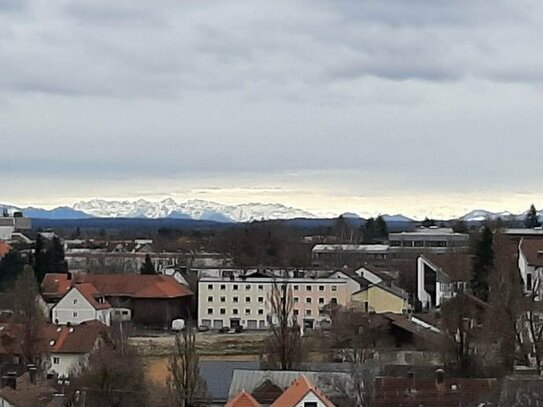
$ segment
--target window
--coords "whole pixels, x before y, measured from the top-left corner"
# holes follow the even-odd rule
[[[251,284],[250,286],[249,284],[245,286],[245,290],[248,291],[251,289]]]
[[[337,286],[336,285],[332,285],[331,288],[332,291],[337,291]]]
[[[311,297],[307,297],[306,299],[306,303],[309,304],[313,303],[312,302],[312,298]]]
[[[264,297],[258,297],[258,301],[259,303],[263,303],[264,301]]]
[[[232,311],[233,315],[238,315],[238,309],[236,308],[235,307]]]
[[[220,310],[220,314],[223,315],[227,314],[226,313],[226,309],[225,308],[221,308]]]
[[[322,285],[319,286],[319,291],[324,291],[325,289],[326,288]]]
[[[263,290],[264,289],[263,285],[258,285],[258,290]]]
[[[221,283],[220,289],[222,290],[226,290],[226,285],[222,284]]]
[[[207,290],[213,290],[213,285],[212,284],[208,284],[207,288],[209,289]]]
[[[226,300],[227,299],[223,296],[220,297],[220,302],[225,302]]]
[[[235,296],[233,298],[233,302],[236,303],[238,303],[239,297]]]
[[[331,298],[331,304],[336,305],[337,305],[337,298]]]
[[[233,285],[233,290],[237,291],[238,289],[238,285],[236,284]]]
[[[294,297],[294,303],[298,303],[299,302],[299,298],[298,297]]]
[[[304,402],[304,406],[302,407],[318,407],[318,406],[317,402]]]
[[[296,309],[294,310],[293,311],[293,315],[295,316],[299,315],[299,311],[300,310]]]
[[[324,298],[320,297],[322,298],[319,298],[319,304],[324,304]]]
[[[213,296],[208,296],[208,302],[213,302]]]
[[[263,315],[264,314],[264,310],[263,309],[259,309],[258,311],[258,315]]]
[[[294,289],[293,287],[294,291],[298,291],[299,289],[299,285],[294,285]]]
[[[207,314],[210,315],[214,314],[213,313],[213,309],[212,308],[208,308],[207,310]]]
[[[78,312],[73,312],[73,318],[77,318],[78,316]]]
[[[312,314],[312,310],[308,309],[307,311],[306,309],[306,316],[311,316]]]
[[[59,358],[58,357],[54,357],[53,359],[53,363],[55,364],[59,364],[60,362]]]
[[[308,285],[307,284],[306,289],[307,291],[311,291],[312,290],[312,286]]]
[[[73,301],[73,304],[77,304],[78,302],[77,298],[76,300],[75,298]]]
[[[532,274],[527,274],[526,287],[527,290],[530,291],[532,290]]]
[[[247,302],[251,302],[251,297],[247,296],[245,298],[246,303]]]
[[[127,315],[130,313],[126,310],[123,310],[122,313],[122,315]]]
[[[245,311],[245,315],[250,315],[251,313],[251,312],[250,308],[246,308]]]

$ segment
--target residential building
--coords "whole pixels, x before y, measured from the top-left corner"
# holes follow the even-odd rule
[[[468,251],[469,247],[469,234],[456,233],[450,228],[431,227],[427,228],[421,227],[412,232],[389,233],[389,242],[390,246],[394,251],[399,249],[417,251],[421,253],[428,252],[435,253],[458,252]]]
[[[255,400],[253,396],[249,393],[243,390],[225,405],[228,407],[261,407],[261,404]]]
[[[302,374],[291,385],[270,407],[335,407],[335,406],[314,383],[303,374]]]
[[[109,341],[107,327],[99,321],[88,321],[76,326],[60,326],[50,325],[46,327],[45,332],[49,348],[48,352],[50,356],[50,367],[49,372],[57,375],[61,377],[69,377],[78,373],[79,370],[88,360],[89,355],[94,351]]]
[[[98,292],[95,286],[90,283],[80,283],[74,285],[56,305],[52,309],[52,321],[58,325],[78,325],[87,321],[97,320],[108,326],[111,324],[111,305],[106,301],[104,296]]]
[[[153,327],[168,328],[174,319],[185,318],[189,316],[193,293],[189,288],[179,283],[172,277],[159,274],[154,275],[108,274],[86,274],[73,276],[69,274],[47,274],[42,283],[42,290],[44,298],[49,302],[53,302],[64,296],[68,290],[78,283],[90,283],[96,288],[97,294],[104,297],[106,302],[112,306],[112,318],[116,317],[116,312],[130,311],[133,323]]]
[[[534,289],[538,300],[540,300],[543,292],[542,280],[543,274],[543,239],[525,238],[521,238],[518,248],[518,268],[522,281],[525,294],[529,295],[534,294]]]
[[[345,405],[347,401],[344,396],[354,387],[350,373],[346,372],[336,371],[337,364],[329,367],[330,370],[318,371],[284,371],[262,370],[246,370],[236,369],[233,373],[229,391],[229,399],[233,400],[239,393],[244,391],[251,395],[257,402],[264,406],[274,405],[285,392],[303,375],[307,381],[316,384],[320,392],[324,393],[328,399],[338,406]],[[300,393],[300,403],[303,403],[303,397]],[[306,402],[312,402],[308,398]]]
[[[12,240],[15,234],[27,231],[31,229],[31,219],[24,217],[21,212],[16,212],[12,215],[9,215],[5,210],[4,213],[0,215],[0,240]]]
[[[451,378],[445,377],[443,370],[438,370],[434,379],[428,378],[406,377],[379,377],[375,379],[373,385],[374,395],[373,406],[378,407],[417,406],[432,407],[480,405],[490,405],[488,404],[478,404],[479,401],[483,402],[493,396],[492,392],[497,388],[498,383],[497,379]]]
[[[371,284],[352,294],[351,298],[352,304],[362,309],[366,312],[383,313],[405,313],[409,310],[408,298],[408,294],[403,290],[393,285],[389,286],[382,283],[378,283],[374,284]]]
[[[34,372],[28,372],[18,377],[9,375],[2,378],[4,386],[0,386],[0,407],[32,407],[36,406],[51,407],[60,407],[66,405],[66,397],[59,390],[56,383],[51,380],[45,380]]]
[[[471,279],[472,259],[470,255],[463,253],[449,253],[438,255],[422,255],[417,258],[417,297],[424,309],[431,309],[439,307],[445,300],[452,298],[457,292],[466,292],[469,287],[469,283]]]
[[[293,318],[306,329],[316,328],[321,322],[329,322],[329,316],[322,310],[326,306],[332,304],[346,306],[350,300],[347,289],[347,279],[339,278],[321,277],[317,276],[313,278],[304,276],[283,278],[258,273],[251,275],[231,275],[227,277],[202,277],[198,284],[198,323],[216,329],[241,326],[247,329],[267,329],[274,318],[270,302],[274,286],[287,284],[293,299]]]

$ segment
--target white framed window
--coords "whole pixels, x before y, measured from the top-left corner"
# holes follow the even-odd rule
[[[299,289],[299,285],[294,285],[293,287],[294,291],[298,291]]]
[[[226,285],[225,284],[221,284],[220,287],[221,290],[226,290]]]
[[[293,297],[294,303],[298,303],[299,302],[299,298],[298,297],[294,297],[294,299]]]
[[[213,313],[213,309],[212,308],[208,308],[207,310],[207,314],[210,315],[214,314]]]
[[[262,285],[258,285],[258,290],[263,290],[264,288],[264,286]]]
[[[247,296],[245,298],[246,303],[247,302],[251,302],[251,297]]]
[[[226,297],[222,296],[220,298],[220,302],[225,302],[226,301]]]
[[[324,299],[325,298],[321,297],[319,299],[319,304],[324,304]]]
[[[238,315],[238,310],[239,309],[236,308],[232,309],[233,316],[234,315]]]
[[[239,297],[235,296],[233,298],[233,302],[236,303],[238,303],[239,299]]]
[[[320,285],[319,287],[319,291],[324,291],[325,289],[324,285]]]
[[[251,287],[250,283],[249,285],[248,283],[245,287],[246,292],[247,291],[250,291]]]
[[[311,297],[307,297],[306,299],[306,303],[309,304],[313,303],[312,302],[312,298]]]
[[[307,310],[306,311],[306,316],[311,316],[312,315],[312,311],[313,310],[309,309]]]
[[[331,287],[331,291],[337,291],[337,286],[336,285],[332,285]]]
[[[307,285],[306,287],[306,291],[311,291],[312,290],[312,286],[311,285]]]
[[[258,297],[258,301],[259,303],[263,303],[264,301],[264,297]]]
[[[237,291],[239,287],[238,284],[234,284],[233,286],[233,290],[236,291]]]
[[[78,312],[73,312],[72,316],[73,314],[73,318],[77,318],[78,316]]]
[[[74,305],[78,303],[78,300],[77,299],[73,299],[73,303]]]
[[[213,296],[208,296],[208,302],[213,302]]]
[[[207,288],[208,286],[208,290],[213,290],[213,285],[212,284],[208,284]]]
[[[59,364],[60,362],[60,361],[59,357],[53,357],[53,364]]]
[[[227,314],[226,313],[226,309],[225,308],[221,308],[220,310],[220,314],[223,315]]]
[[[250,308],[246,308],[245,311],[245,315],[250,315],[251,313],[251,312]]]
[[[263,315],[264,314],[264,310],[263,309],[259,309],[258,311],[258,315]]]

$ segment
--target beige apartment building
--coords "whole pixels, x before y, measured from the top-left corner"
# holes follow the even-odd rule
[[[337,304],[345,307],[351,299],[347,289],[347,279],[341,278],[322,278],[299,277],[287,278],[230,276],[232,277],[204,277],[199,281],[198,302],[198,324],[207,326],[213,329],[219,329],[223,327],[233,328],[240,326],[246,329],[267,329],[273,318],[270,301],[274,284],[280,284],[287,283],[292,293],[293,303],[293,318],[306,329],[312,329],[330,321],[325,309],[328,304]]]

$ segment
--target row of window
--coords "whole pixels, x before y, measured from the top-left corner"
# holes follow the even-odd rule
[[[312,314],[312,309],[308,309],[304,311],[306,316],[311,316]],[[220,316],[221,315],[226,315],[226,309],[222,307],[219,311]],[[232,309],[232,315],[239,315],[239,311],[237,308],[233,308],[235,309]],[[245,315],[247,316],[251,315],[251,309],[247,308],[245,310]],[[207,311],[207,315],[213,315],[213,308],[208,308]],[[294,317],[299,315],[299,310],[294,308],[293,313]],[[258,309],[258,315],[264,315],[264,310],[262,309]]]
[[[224,308],[220,308],[219,313],[221,315],[226,315],[226,309]],[[235,309],[232,309],[232,314],[235,315],[239,315],[239,311],[237,308],[233,308]],[[213,308],[208,308],[207,311],[207,315],[213,315]],[[250,315],[251,313],[251,309],[247,308],[246,310],[245,308],[245,315]],[[264,315],[264,309],[258,309],[258,315]]]
[[[237,303],[239,302],[239,298],[238,296],[234,296],[233,298],[232,296],[232,302]],[[207,299],[208,302],[214,302],[214,297],[212,296],[208,296]],[[260,303],[263,303],[264,301],[264,297],[258,297],[257,301]],[[251,297],[247,297],[249,296],[245,297],[245,302],[250,302],[252,301]],[[226,302],[226,297],[222,296],[220,298],[220,302]]]
[[[233,284],[232,286],[232,290],[235,291],[239,290],[239,285],[237,284]],[[312,291],[314,286],[310,285],[306,285],[306,291]],[[319,285],[318,287],[318,291],[325,291],[325,285]],[[252,286],[252,285],[248,284],[244,286],[246,291],[250,291]],[[295,291],[299,291],[300,289],[300,285],[293,285],[293,290]],[[223,291],[226,290],[226,284],[221,284],[219,289]],[[214,285],[212,284],[208,284],[208,290],[212,290],[214,289]],[[337,287],[336,285],[332,285],[331,287],[331,291],[337,291]],[[262,285],[258,285],[257,288],[260,291],[264,290],[264,286]]]

